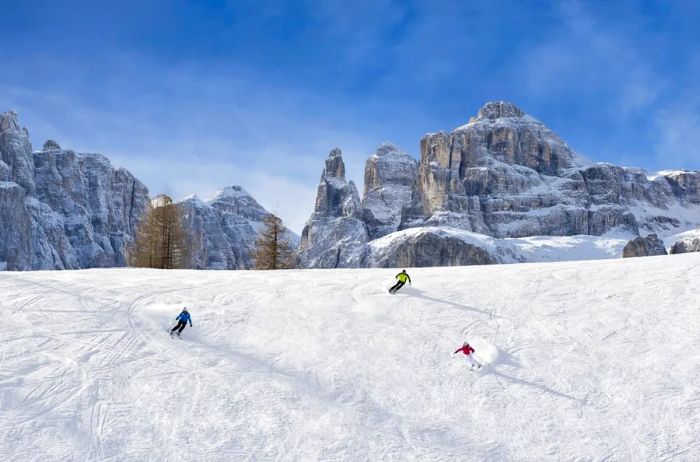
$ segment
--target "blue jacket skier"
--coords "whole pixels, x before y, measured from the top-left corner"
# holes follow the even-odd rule
[[[192,322],[191,317],[186,307],[182,311],[175,319],[178,320],[178,324],[170,330],[171,337],[176,330],[179,337],[189,321],[190,327],[192,327]]]

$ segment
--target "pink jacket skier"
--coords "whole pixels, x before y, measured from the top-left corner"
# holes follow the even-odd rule
[[[465,356],[465,358],[468,362],[471,368],[478,367],[476,368],[481,368],[481,365],[473,359],[472,354],[476,351],[469,344],[469,343],[465,341],[462,346],[455,351],[452,355],[462,352]]]

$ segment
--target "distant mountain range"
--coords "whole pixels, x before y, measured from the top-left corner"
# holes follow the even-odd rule
[[[700,172],[680,170],[647,174],[644,170],[591,162],[571,150],[555,133],[511,103],[488,102],[469,123],[449,132],[430,133],[421,140],[419,161],[395,146],[385,143],[366,161],[363,198],[353,182],[346,179],[341,150],[333,148],[325,162],[313,212],[298,243],[298,263],[305,268],[459,265],[608,257],[619,256],[627,239],[652,232],[672,240],[677,233],[700,227]],[[125,169],[115,169],[104,156],[62,149],[49,139],[40,151],[33,152],[27,130],[21,127],[14,112],[0,114],[0,270],[61,269],[125,266],[125,247],[132,241],[138,222],[149,201],[148,189]],[[243,269],[252,267],[252,253],[266,210],[240,186],[231,186],[205,201],[193,196],[179,203],[192,239],[193,267],[205,269]],[[292,241],[299,239],[289,230]]]

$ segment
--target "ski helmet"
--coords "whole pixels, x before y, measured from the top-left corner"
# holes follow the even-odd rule
[[[183,307],[183,311],[187,311],[187,307]]]

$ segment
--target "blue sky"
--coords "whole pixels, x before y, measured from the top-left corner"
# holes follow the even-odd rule
[[[0,1],[0,63],[0,110],[16,109],[37,150],[48,137],[65,147],[87,152],[101,152],[145,181],[152,193],[166,192],[179,199],[196,192],[202,198],[227,185],[243,185],[268,209],[275,210],[298,233],[311,212],[319,175],[329,150],[337,146],[343,150],[349,176],[362,188],[364,161],[382,141],[392,141],[417,157],[420,138],[427,132],[452,129],[466,122],[487,100],[510,100],[557,131],[574,149],[593,160],[657,170],[665,168],[700,169],[700,1],[544,1],[540,0],[446,1],[165,1]]]

